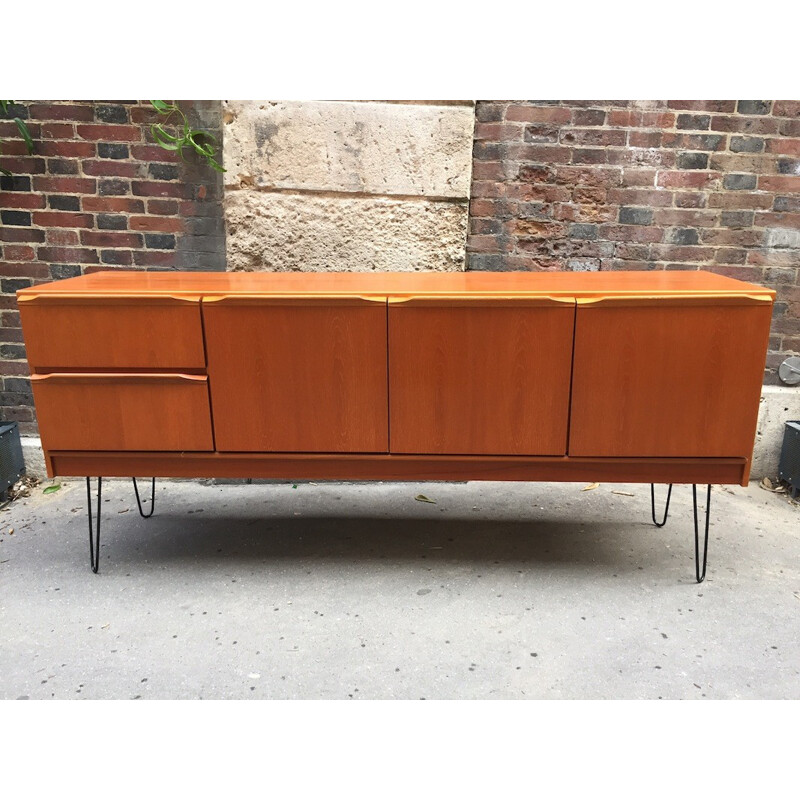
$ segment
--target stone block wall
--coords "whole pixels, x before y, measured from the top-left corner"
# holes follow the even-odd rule
[[[685,101],[495,101],[477,102],[468,253],[468,269],[511,270],[705,269],[775,288],[777,297],[765,382],[777,383],[777,367],[786,355],[800,353],[800,102],[774,100]]]
[[[225,103],[225,205],[229,270],[458,270],[464,268],[474,115],[473,103],[305,102],[239,101]]]

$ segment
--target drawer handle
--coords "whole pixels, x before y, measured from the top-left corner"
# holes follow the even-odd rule
[[[60,294],[56,293],[30,294],[25,294],[21,292],[32,290],[22,290],[17,296],[18,303],[33,305],[86,305],[105,306],[126,305],[134,303],[138,306],[143,305],[198,305],[200,296],[192,298],[170,295],[105,294]]]
[[[218,303],[267,306],[274,305],[339,305],[344,306],[368,303],[385,304],[388,298],[384,295],[380,296],[306,294],[284,295],[231,294],[227,295],[203,296],[202,301],[205,306]]]
[[[773,299],[770,295],[750,294],[737,294],[739,295],[706,293],[687,295],[629,295],[594,297],[581,297],[577,298],[578,307],[593,306],[619,307],[626,306],[662,306],[666,307],[702,305],[764,305],[773,303]]]
[[[68,383],[82,382],[105,383],[121,383],[142,382],[169,383],[198,382],[203,383],[207,381],[207,376],[178,373],[88,373],[71,372],[67,373],[51,373],[31,375],[31,382],[61,382]]]
[[[414,295],[406,297],[389,297],[388,302],[390,306],[400,305],[413,306],[466,307],[534,307],[575,306],[575,296],[553,296],[543,295],[529,296],[473,295],[465,294],[463,295]]]

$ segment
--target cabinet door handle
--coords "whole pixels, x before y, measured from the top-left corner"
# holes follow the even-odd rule
[[[578,297],[576,301],[579,308],[588,307],[619,307],[652,306],[675,307],[707,306],[765,305],[772,304],[773,299],[771,295],[747,294],[732,295],[707,293],[688,295],[629,295],[594,297]]]
[[[229,305],[252,305],[271,306],[275,305],[290,306],[356,306],[370,303],[386,305],[387,296],[335,295],[319,295],[305,294],[287,295],[229,294],[226,295],[203,296],[202,301],[204,305],[223,303]]]
[[[171,295],[103,294],[59,294],[51,293],[34,295],[30,294],[19,294],[17,299],[20,304],[31,305],[84,305],[107,306],[135,304],[137,306],[146,305],[198,305],[200,296],[194,298]]]
[[[136,382],[149,383],[162,383],[207,382],[207,376],[181,373],[100,373],[74,372],[63,373],[31,374],[31,382],[72,383],[85,382],[98,383],[132,383]]]
[[[478,296],[462,295],[414,295],[406,297],[389,297],[388,302],[389,306],[422,307],[469,307],[473,308],[486,307],[551,307],[575,306],[575,296],[548,296],[540,295],[527,297],[523,296],[482,295]]]

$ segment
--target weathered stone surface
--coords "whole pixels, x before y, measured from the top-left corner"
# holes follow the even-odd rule
[[[351,198],[320,195],[249,191],[227,191],[225,198],[227,229],[228,270],[349,270],[356,271],[389,270],[459,270],[464,269],[467,205],[459,202],[357,197]]]
[[[224,110],[224,159],[226,185],[233,187],[274,188],[355,192],[367,194],[467,198],[469,193],[474,110],[471,105],[424,105],[375,102],[311,102],[227,101]]]

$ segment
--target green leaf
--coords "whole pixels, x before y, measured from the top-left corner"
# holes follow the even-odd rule
[[[156,111],[162,114],[169,114],[178,109],[176,106],[168,104],[162,100],[151,100],[150,103],[154,107]]]
[[[34,149],[33,141],[26,125],[23,120],[17,117],[13,120],[26,144],[28,154],[32,154]]]
[[[415,498],[415,500],[422,502],[433,504],[436,504],[436,501],[433,500],[422,494],[418,494]]]
[[[60,490],[61,486],[60,484],[54,484],[44,488],[43,493],[46,494],[51,494]]]
[[[0,109],[1,107],[3,113],[6,114],[8,109],[8,106],[11,101],[5,100],[0,100]]]

